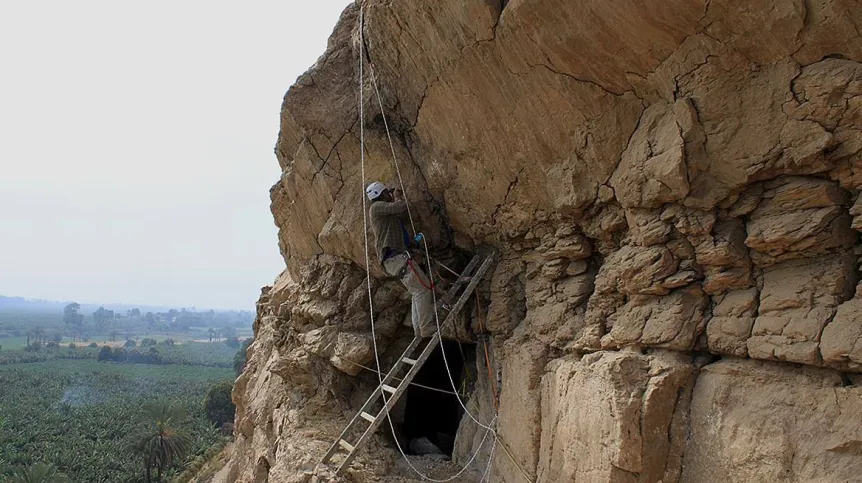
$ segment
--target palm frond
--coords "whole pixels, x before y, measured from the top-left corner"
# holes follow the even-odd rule
[[[43,463],[38,463],[28,467],[19,469],[9,478],[5,481],[9,483],[68,483],[70,480],[64,474],[60,473],[56,467],[52,465]]]

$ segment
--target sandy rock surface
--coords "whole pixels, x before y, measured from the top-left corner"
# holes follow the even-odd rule
[[[343,481],[422,481],[406,461],[442,478],[473,462],[455,481],[480,481],[486,467],[491,482],[857,482],[862,474],[862,289],[858,288],[862,221],[862,8],[859,0],[670,0],[662,2],[607,1],[367,0],[364,4],[366,54],[380,87],[382,111],[369,75],[361,88],[365,99],[366,179],[398,184],[383,118],[385,114],[414,220],[430,242],[433,254],[462,265],[479,248],[496,248],[496,262],[458,324],[444,328],[446,337],[477,342],[466,363],[464,404],[482,424],[493,423],[498,438],[489,437],[469,416],[460,419],[451,462],[424,456],[403,460],[386,425],[359,455]],[[272,209],[287,270],[261,296],[248,365],[235,386],[237,440],[232,457],[217,482],[302,482],[376,384],[375,345],[387,369],[410,339],[408,299],[398,282],[387,278],[371,256],[371,311],[366,281],[361,190],[357,4],[347,7],[323,56],[285,95],[276,152],[283,174],[271,191]],[[393,412],[397,435],[410,410],[405,402]]]

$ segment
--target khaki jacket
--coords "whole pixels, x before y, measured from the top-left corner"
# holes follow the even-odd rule
[[[380,201],[376,201],[371,204],[370,211],[371,226],[375,237],[375,246],[378,260],[381,264],[387,248],[394,250],[396,252],[403,252],[407,250],[402,229],[402,220],[407,211],[407,206],[405,201],[401,200],[392,202]]]

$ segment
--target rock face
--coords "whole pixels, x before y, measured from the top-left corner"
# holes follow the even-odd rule
[[[451,464],[414,457],[411,464],[442,479],[471,463],[455,482],[488,480],[495,482],[679,482],[742,481],[823,482],[858,481],[862,464],[862,289],[858,288],[862,197],[862,5],[858,0],[670,0],[663,2],[437,0],[363,1],[367,72],[362,90],[366,117],[359,121],[359,4],[347,7],[324,55],[285,95],[276,153],[284,174],[270,192],[286,270],[261,297],[248,366],[235,385],[237,447],[219,481],[305,482],[307,474],[375,385],[375,346],[385,369],[409,338],[408,301],[400,284],[384,278],[372,255],[370,292],[365,282],[362,185],[376,179],[397,185],[399,168],[415,219],[437,253],[470,252],[483,245],[497,248],[497,262],[463,325],[445,334],[465,341],[485,332],[467,368],[474,374],[465,405],[479,422],[495,426],[497,440],[465,415],[460,422]],[[347,472],[346,481],[421,481],[398,453],[386,426]],[[366,140],[365,179],[360,166],[360,125]],[[369,71],[380,85],[379,101]]]
[[[849,421],[862,413],[862,400],[858,386],[848,386],[836,372],[819,369],[781,366],[749,361],[734,360],[717,362],[702,369],[693,393],[690,405],[690,431],[683,460],[682,481],[716,482],[724,481],[795,481],[828,482],[857,480],[862,470],[862,427]]]

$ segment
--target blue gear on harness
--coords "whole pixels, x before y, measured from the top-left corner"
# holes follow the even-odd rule
[[[409,250],[409,249],[412,245],[412,241],[408,231],[405,226],[403,222],[401,222],[400,225],[401,227],[403,240],[405,248]]]
[[[413,245],[414,240],[417,243],[424,238],[422,234],[418,234],[412,240],[407,229],[402,221],[400,224],[405,251],[404,252],[410,260],[411,258],[410,249]],[[398,251],[390,247],[387,247],[384,252],[382,260],[380,261],[381,265],[386,260],[399,253]]]

